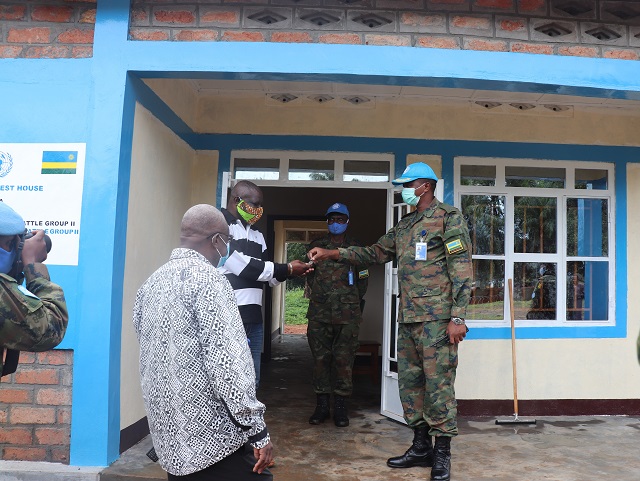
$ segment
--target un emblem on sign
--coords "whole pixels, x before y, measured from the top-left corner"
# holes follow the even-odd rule
[[[13,164],[12,156],[8,153],[0,151],[0,178],[5,176],[11,171]]]

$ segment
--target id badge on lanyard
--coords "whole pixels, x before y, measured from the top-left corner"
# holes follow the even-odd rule
[[[426,232],[424,229],[421,233],[420,241],[416,243],[415,260],[426,261],[427,259],[427,244],[425,241]]]

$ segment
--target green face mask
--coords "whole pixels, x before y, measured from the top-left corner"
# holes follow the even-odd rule
[[[252,225],[258,221],[261,217],[263,213],[263,208],[261,207],[256,208],[251,206],[247,204],[244,200],[240,199],[240,201],[237,205],[237,210],[239,214],[248,224]]]

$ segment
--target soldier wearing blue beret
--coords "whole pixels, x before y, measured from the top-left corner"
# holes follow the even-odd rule
[[[407,468],[415,466],[431,467],[431,481],[446,481],[450,479],[451,462],[450,441],[457,433],[457,404],[454,391],[454,384],[458,360],[457,346],[466,336],[465,316],[471,293],[472,270],[471,243],[466,222],[458,208],[439,202],[435,197],[434,192],[438,178],[430,167],[422,162],[409,165],[400,177],[392,182],[403,187],[402,196],[405,203],[417,208],[404,217],[372,246],[343,248],[330,250],[312,249],[308,255],[313,262],[328,259],[345,261],[354,264],[382,264],[396,259],[400,296],[397,347],[399,390],[406,422],[414,431],[414,439],[411,447],[401,456],[389,458],[387,465],[394,468]]]
[[[319,425],[330,416],[330,395],[334,394],[334,424],[339,427],[349,426],[347,399],[352,393],[353,386],[352,379],[353,366],[359,343],[359,332],[364,304],[363,297],[367,291],[369,273],[365,266],[356,266],[342,262],[327,261],[320,264],[308,274],[307,281],[310,302],[307,314],[308,322],[307,336],[314,362],[312,381],[317,400],[316,408],[309,420],[310,424]],[[328,234],[314,241],[308,247],[309,251],[316,247],[328,249],[362,245],[347,233],[349,222],[349,212],[347,206],[341,203],[334,203],[326,211]]]
[[[15,372],[19,351],[41,352],[51,349],[60,343],[66,331],[68,320],[67,308],[62,288],[51,282],[47,268],[43,263],[47,256],[44,231],[35,231],[33,236],[25,240],[25,223],[21,216],[5,203],[0,201],[0,368],[3,376]],[[26,279],[26,287],[21,281],[23,274]],[[6,348],[6,358],[3,352]]]

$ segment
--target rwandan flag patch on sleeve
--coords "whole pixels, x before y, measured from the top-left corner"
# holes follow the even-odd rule
[[[360,279],[364,279],[369,277],[369,273],[368,269],[366,269],[358,272],[358,278]]]
[[[460,238],[447,242],[445,245],[448,254],[450,255],[462,252],[465,250],[464,246]]]

